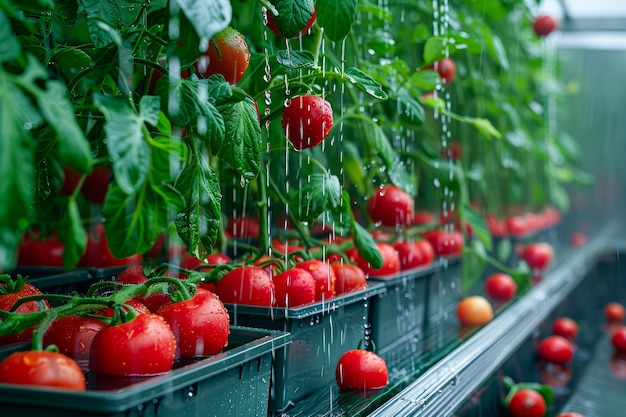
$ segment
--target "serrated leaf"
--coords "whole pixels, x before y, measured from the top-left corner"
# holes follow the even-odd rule
[[[137,253],[143,253],[150,249],[161,234],[167,231],[171,203],[180,197],[166,186],[153,186],[150,182],[146,182],[137,193],[129,196],[115,181],[110,187],[103,208],[103,213],[105,220],[105,228],[112,254],[117,258],[121,258],[131,256]],[[168,196],[172,194],[169,199],[165,199],[164,195]]]
[[[144,119],[135,113],[124,98],[108,96],[97,94],[94,98],[94,104],[105,114],[106,123],[104,128],[106,136],[105,142],[112,162],[115,180],[125,194],[132,195],[144,184],[150,165],[150,149],[143,135]]]
[[[74,268],[85,251],[87,243],[87,232],[83,226],[79,208],[74,199],[70,199],[63,215],[59,229],[59,238],[63,243],[64,247],[63,256],[63,262],[65,269],[69,269]]]
[[[278,14],[274,19],[282,35],[288,38],[291,38],[297,35],[307,24],[315,10],[315,4],[313,0],[270,0],[270,2],[274,7]]]
[[[0,63],[11,61],[19,55],[21,49],[17,38],[13,35],[10,22],[2,10],[0,10]]]
[[[209,145],[215,154],[230,164],[241,176],[243,180],[249,181],[255,178],[258,174],[260,163],[261,139],[261,131],[254,100],[247,96],[242,100],[234,103],[230,102],[219,106],[218,109],[224,120],[225,136],[222,141],[210,141]]]
[[[298,214],[299,218],[305,221],[310,222],[316,219],[322,212],[336,208],[340,205],[342,190],[338,177],[327,173],[325,174],[312,174],[308,180],[302,184],[301,189],[296,192],[295,197],[294,205],[299,210]]]
[[[104,47],[113,41],[112,35],[113,31],[106,30],[107,26],[111,28],[115,31],[120,31],[122,23],[121,13],[118,4],[112,0],[78,0],[82,7],[86,18],[91,40],[96,48]],[[104,22],[106,26],[102,24]]]
[[[370,233],[358,223],[353,222],[352,226],[353,230],[352,230],[355,246],[357,248],[359,255],[365,259],[374,269],[380,269],[383,265],[383,259],[374,239]]]
[[[387,99],[388,97],[384,90],[383,91],[382,86],[371,77],[359,69],[354,67],[350,67],[345,71],[344,76],[352,83],[360,89],[364,91],[368,94],[376,98],[383,100]]]
[[[338,42],[345,38],[349,33],[352,25],[356,19],[356,12],[358,0],[316,0],[317,21],[324,29],[326,37],[334,42]]]
[[[232,17],[232,6],[229,0],[176,0],[184,14],[191,23],[197,33],[201,38],[210,39],[217,33],[224,29],[230,24]]]
[[[311,68],[315,67],[314,57],[310,52],[306,51],[281,50],[276,53],[276,58],[279,63],[287,68],[294,69]]]
[[[459,214],[462,221],[466,222],[472,229],[474,236],[478,237],[483,244],[487,251],[491,251],[492,245],[491,235],[490,234],[489,229],[484,218],[472,208],[468,205],[464,204],[460,208]]]
[[[211,169],[205,159],[198,157],[194,154],[177,179],[175,186],[185,197],[185,205],[177,215],[175,223],[179,235],[188,247],[189,251],[200,259],[204,258],[215,243],[219,228],[221,213],[221,196],[216,175]]]

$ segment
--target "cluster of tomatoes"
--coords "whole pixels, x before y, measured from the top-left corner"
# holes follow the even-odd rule
[[[557,225],[561,219],[561,213],[555,208],[550,206],[539,212],[522,212],[522,210],[515,208],[511,208],[510,212],[515,213],[502,218],[490,213],[486,214],[485,219],[488,227],[492,236],[498,238],[502,238],[507,236],[514,237],[523,237],[537,232],[544,229]]]

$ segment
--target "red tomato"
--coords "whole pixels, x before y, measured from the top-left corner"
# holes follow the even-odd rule
[[[59,196],[68,196],[72,194],[75,190],[82,176],[81,174],[77,173],[69,168],[65,166],[63,168],[64,176],[62,185],[59,191]]]
[[[273,280],[275,291],[276,301],[276,305],[280,307],[296,307],[314,302],[316,298],[316,282],[312,275],[304,269],[299,268],[295,268],[286,271],[274,276]]]
[[[553,323],[552,328],[553,334],[558,335],[564,337],[569,340],[575,340],[578,334],[579,330],[578,324],[573,320],[569,318],[565,317],[561,317],[556,319]]]
[[[452,160],[458,160],[461,158],[462,154],[462,146],[460,142],[453,142],[446,147],[444,151],[444,155],[448,158]]]
[[[581,414],[576,412],[566,412],[562,413],[560,413],[555,417],[585,417]]]
[[[430,242],[436,255],[445,256],[461,254],[463,246],[463,236],[461,232],[457,230],[450,232],[439,229],[429,231],[424,234],[424,238]]]
[[[241,216],[243,217],[229,218],[227,223],[226,230],[234,238],[259,238],[260,228],[259,220],[253,217]]]
[[[534,270],[544,270],[548,265],[552,258],[554,253],[551,245],[547,243],[533,243],[525,246],[521,254],[521,258],[526,261],[530,268]]]
[[[98,223],[88,235],[88,238],[86,251],[79,261],[79,266],[101,268],[118,267],[142,263],[142,254],[137,254],[123,258],[116,258],[112,255],[104,227],[103,223]]]
[[[328,134],[333,124],[333,111],[330,103],[320,96],[310,95],[303,95],[292,98],[283,111],[282,118],[282,123],[283,129],[287,138],[298,151],[314,147],[320,143]]]
[[[94,336],[108,325],[104,322],[94,317],[84,317],[73,315],[64,317],[55,319],[43,335],[43,345],[48,346],[53,344],[57,346],[59,352],[71,358],[76,359],[85,358],[89,355]]]
[[[36,351],[14,352],[4,359],[0,364],[0,383],[48,387],[66,390],[81,391],[86,391],[86,384],[84,376],[78,364],[72,359],[58,352]]]
[[[271,306],[275,304],[274,289],[274,284],[267,270],[254,266],[242,266],[231,271],[226,274],[218,281],[216,291],[220,298],[224,303],[245,304],[261,306]]]
[[[276,19],[272,13],[264,9],[264,14],[266,17],[267,23],[267,27],[275,34],[281,37],[286,38],[287,36],[283,35],[278,26]],[[315,8],[312,14],[305,27],[303,28],[293,36],[289,36],[289,38],[296,38],[304,35],[312,27],[315,22],[316,18],[316,11]]]
[[[414,211],[414,201],[413,197],[394,185],[389,184],[377,189],[375,193],[368,198],[366,210],[371,220],[378,225],[387,226],[405,225],[411,224]]]
[[[208,48],[197,62],[195,66],[201,74],[205,77],[215,74],[219,74],[223,75],[227,82],[234,86],[243,76],[247,69],[250,58],[250,54],[247,43],[242,35],[236,30],[231,27],[227,27],[216,34],[209,44]]]
[[[341,390],[346,390],[357,389],[361,390],[372,389],[379,389],[385,387],[388,383],[388,372],[386,363],[381,357],[370,351],[355,349],[344,353],[337,363],[335,375],[337,384]]]
[[[356,248],[349,249],[346,253],[349,259],[357,264],[357,266],[365,272],[366,276],[383,276],[395,274],[399,272],[401,268],[400,259],[398,253],[392,245],[382,242],[377,242],[376,245],[383,260],[383,264],[381,268],[375,269],[363,258],[359,254]]]
[[[177,357],[194,357],[214,355],[220,352],[228,345],[229,325],[229,314],[217,295],[209,291],[199,288],[194,296],[190,299],[162,306],[156,313],[164,318],[169,325],[176,339]]]
[[[24,297],[42,294],[39,289],[27,282],[21,282],[15,281],[15,288],[11,289],[4,283],[0,283],[0,310],[9,311],[18,300]],[[49,302],[42,300],[40,301],[31,301],[21,304],[14,312],[24,314],[45,310],[50,308]],[[0,336],[0,345],[28,340],[31,338],[34,327],[26,330],[18,334]]]
[[[534,390],[530,389],[520,389],[514,393],[509,403],[509,409],[513,417],[543,417],[546,411],[547,406],[545,400],[541,394]]]
[[[623,305],[619,303],[615,302],[611,302],[606,305],[604,311],[605,316],[607,321],[612,322],[622,322],[626,315],[626,311]]]
[[[507,232],[507,226],[505,221],[500,219],[493,214],[488,213],[485,217],[486,222],[489,229],[490,233],[493,237],[500,238],[506,236]]]
[[[410,225],[420,225],[429,224],[434,222],[434,216],[431,212],[425,211],[415,211],[412,216]]]
[[[621,326],[614,330],[611,338],[611,342],[614,348],[619,352],[626,352],[626,326]]]
[[[176,349],[176,341],[168,324],[161,316],[154,314],[139,315],[130,321],[105,328],[98,333],[93,340],[90,358],[90,370],[96,373],[120,376],[147,376],[165,373],[171,370],[174,362]]]
[[[438,72],[441,78],[444,85],[449,85],[454,81],[456,74],[456,65],[454,61],[450,58],[443,58],[443,59],[428,67]]]
[[[127,284],[141,284],[147,281],[147,278],[144,273],[144,269],[142,265],[133,265],[122,271],[116,278],[116,282]],[[165,293],[155,293],[147,296],[138,297],[138,301],[151,312],[156,312],[160,306],[171,301],[169,295]]]
[[[400,260],[401,270],[406,270],[419,267],[425,265],[425,260],[426,254],[422,251],[421,246],[416,243],[418,242],[396,242],[393,246],[397,252]]]
[[[536,17],[532,24],[534,32],[541,37],[545,37],[558,28],[558,24],[556,20],[552,16],[546,15],[541,15]]]
[[[63,268],[64,266],[62,257],[64,249],[64,245],[55,234],[47,238],[39,239],[24,238],[20,245],[18,255],[17,265],[24,266],[41,266]]]
[[[112,172],[109,167],[101,166],[95,166],[90,174],[84,180],[80,193],[90,202],[98,204],[103,204],[108,191],[110,181],[112,177]]]
[[[315,280],[315,301],[327,300],[335,295],[335,288],[336,278],[335,273],[329,263],[314,259],[301,262],[296,264],[296,268],[300,268],[305,270],[310,273]]]
[[[459,320],[464,326],[479,326],[489,323],[493,318],[493,309],[490,303],[484,297],[478,296],[470,296],[463,299],[457,304],[456,313]]]
[[[435,253],[434,249],[432,245],[427,239],[422,239],[415,242],[415,245],[418,246],[422,253],[424,260],[424,265],[429,265],[433,263],[435,257]]]
[[[512,216],[514,217],[509,217],[505,219],[506,228],[509,234],[514,237],[519,237],[525,235],[529,232],[529,226],[526,218],[522,216]]]
[[[568,362],[573,358],[574,350],[572,343],[567,339],[561,336],[555,335],[547,337],[541,341],[538,347],[538,356],[542,359],[548,362],[552,362],[558,364],[564,364]]]
[[[571,235],[570,240],[571,245],[575,247],[579,247],[585,245],[587,241],[587,238],[584,232],[576,232]]]
[[[497,273],[489,276],[485,282],[484,289],[486,294],[493,299],[503,301],[507,301],[511,299],[515,296],[517,289],[517,285],[511,276],[503,273]]]
[[[336,294],[342,294],[367,288],[367,281],[365,273],[362,269],[354,265],[337,262],[338,263],[332,263],[331,266],[336,276]]]

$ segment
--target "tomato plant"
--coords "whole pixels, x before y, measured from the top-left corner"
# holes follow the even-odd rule
[[[229,84],[235,84],[242,78],[248,67],[250,59],[250,54],[247,43],[242,35],[235,29],[231,27],[226,27],[214,36],[203,56],[197,61],[196,66],[198,70],[204,77],[208,77],[213,74],[221,74]]]
[[[0,383],[45,387],[49,387],[58,389],[76,391],[86,391],[86,384],[84,375],[77,363],[72,359],[58,352],[40,351],[34,351],[15,352],[10,355],[0,362]]]
[[[339,262],[333,262],[331,265],[336,277],[336,284],[335,286],[337,295],[364,289],[367,287],[367,281],[365,273],[362,269],[355,265]]]
[[[489,323],[493,318],[493,309],[490,303],[483,296],[469,296],[458,302],[456,309],[457,317],[462,324],[468,326],[479,326]]]
[[[334,270],[328,262],[313,259],[305,261],[296,264],[296,268],[300,268],[305,270],[310,273],[315,280],[315,301],[327,300],[335,295],[336,276]]]
[[[616,351],[621,352],[626,352],[626,327],[621,326],[614,330],[611,336],[611,342]]]
[[[484,286],[485,293],[491,298],[495,300],[507,301],[513,298],[517,291],[517,285],[510,275],[502,273],[497,273],[489,276],[486,280]]]
[[[384,226],[406,225],[411,223],[414,212],[414,201],[413,197],[395,185],[386,185],[377,189],[375,193],[368,198],[367,205],[367,212],[371,220],[375,223]]]
[[[608,322],[623,322],[626,315],[626,310],[621,303],[611,302],[606,305],[604,309],[604,313],[605,317]]]
[[[227,273],[217,282],[216,293],[224,303],[245,304],[263,306],[273,306],[276,302],[274,291],[274,284],[268,271],[262,268],[255,266],[243,266],[234,269]]]
[[[333,125],[333,113],[331,104],[322,97],[311,95],[303,95],[292,98],[283,111],[282,116],[282,123],[283,129],[287,138],[293,145],[295,149],[299,151],[314,147],[325,139]]]
[[[162,316],[169,325],[176,340],[176,348],[177,356],[184,357],[194,357],[214,355],[222,351],[228,344],[228,336],[230,332],[228,312],[218,297],[212,292],[199,288],[194,296],[190,299],[164,305],[157,311],[158,315]]]
[[[564,337],[569,340],[575,340],[578,334],[579,330],[579,326],[575,321],[570,318],[566,317],[560,317],[555,319],[552,325],[552,330],[553,334],[558,335]]]
[[[89,369],[96,373],[120,376],[147,376],[165,373],[171,370],[174,362],[176,350],[176,340],[166,321],[160,315],[150,314],[148,315],[139,315],[127,322],[106,327],[96,334],[92,342]]]
[[[553,335],[545,338],[539,343],[537,350],[538,355],[542,360],[559,364],[564,364],[570,362],[574,355],[574,348],[571,342],[567,339],[558,335]]]
[[[359,349],[346,351],[337,362],[335,374],[337,384],[341,390],[347,390],[358,389],[362,390],[371,389],[379,389],[385,387],[389,382],[386,362],[379,356],[373,352]]]
[[[296,307],[311,303],[316,300],[316,280],[306,269],[300,268],[293,268],[278,274],[273,277],[276,301],[277,307]]]
[[[534,390],[530,389],[520,389],[512,396],[508,405],[509,409],[513,417],[543,417],[547,409],[546,401],[541,394]]]

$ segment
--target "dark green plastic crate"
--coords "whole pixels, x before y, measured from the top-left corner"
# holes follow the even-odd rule
[[[345,351],[356,348],[364,337],[368,324],[369,305],[372,298],[386,289],[382,283],[370,283],[367,289],[337,296],[326,302],[320,302],[297,308],[272,308],[243,305],[225,304],[229,312],[232,324],[252,327],[285,331],[291,333],[291,343],[282,356],[277,353],[273,377],[274,381],[269,407],[273,410],[284,410],[292,403],[322,388],[335,383],[335,367],[340,357]]]
[[[231,326],[228,351],[178,367],[168,374],[147,379],[118,389],[108,390],[88,390],[84,392],[74,392],[0,384],[0,408],[2,416],[82,417],[86,416],[129,417],[254,416],[267,416],[273,358],[281,356],[290,339],[288,333]],[[8,355],[12,348],[7,348],[0,356]],[[92,380],[88,374],[88,381]]]

